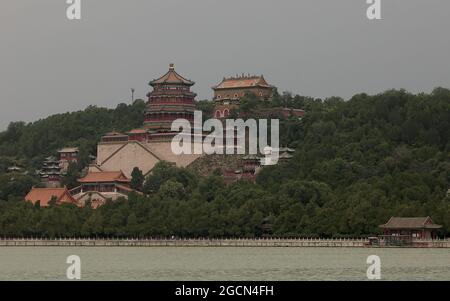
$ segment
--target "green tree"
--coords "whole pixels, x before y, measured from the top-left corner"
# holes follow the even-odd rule
[[[79,166],[78,164],[74,162],[70,162],[68,166],[66,175],[63,177],[62,184],[70,189],[72,189],[78,186],[79,185],[78,180],[80,177],[80,171]]]
[[[135,167],[132,172],[131,175],[131,188],[135,189],[136,190],[142,191],[143,185],[145,178],[141,170],[137,167]]]

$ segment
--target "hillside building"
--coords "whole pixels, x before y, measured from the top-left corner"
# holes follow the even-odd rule
[[[149,84],[154,89],[147,94],[148,100],[143,129],[148,130],[147,139],[153,141],[164,141],[171,140],[176,133],[171,132],[171,128],[173,121],[180,118],[189,120],[192,124],[194,120],[195,102],[196,94],[189,89],[196,83],[183,77],[176,72],[173,64],[170,64],[169,71],[161,77],[150,82]],[[139,131],[137,134],[141,134]]]
[[[159,78],[149,82],[153,90],[147,94],[148,99],[145,113],[145,121],[141,128],[131,130],[127,133],[111,132],[104,135],[98,145],[96,163],[90,166],[89,172],[104,172],[121,170],[126,177],[131,177],[131,173],[134,167],[138,167],[144,174],[149,173],[158,162],[162,160],[174,163],[180,167],[186,167],[202,155],[177,155],[172,152],[171,145],[172,138],[178,133],[171,130],[172,122],[180,118],[185,119],[193,123],[194,117],[196,94],[190,90],[195,83],[177,73],[173,64],[170,64],[168,72]]]
[[[426,217],[391,217],[387,223],[379,226],[383,230],[385,238],[389,237],[404,237],[414,239],[433,239],[437,237],[437,230],[443,227],[434,223],[430,216]]]
[[[60,165],[60,161],[56,158],[51,156],[45,159],[41,168],[38,172],[42,183],[48,188],[59,188],[61,185],[61,181],[64,174]]]
[[[68,147],[62,149],[58,151],[59,157],[59,164],[63,172],[66,172],[70,163],[77,163],[78,161],[78,157],[79,149],[76,147]]]
[[[212,88],[214,92],[214,99],[215,105],[214,118],[227,118],[232,110],[239,107],[240,101],[247,93],[251,93],[262,100],[268,100],[272,97],[274,90],[274,86],[271,85],[265,80],[263,75],[259,76],[242,75],[223,79],[222,82]]]
[[[93,208],[103,205],[108,199],[114,201],[120,198],[124,198],[127,199],[130,192],[140,193],[130,188],[130,179],[126,177],[124,173],[120,171],[114,172],[90,172],[84,177],[78,180],[80,186],[70,190],[70,193],[76,201],[79,206],[84,206],[89,200]]]
[[[34,205],[39,202],[41,207],[48,207],[53,199],[56,205],[59,205],[64,203],[77,204],[76,200],[72,196],[69,192],[66,187],[62,188],[32,188],[30,192],[25,196],[25,200],[30,202]]]

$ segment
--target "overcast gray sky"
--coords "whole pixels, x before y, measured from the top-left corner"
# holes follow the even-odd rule
[[[211,87],[225,76],[243,73],[264,74],[267,80],[283,91],[287,90],[304,95],[317,97],[340,96],[346,99],[359,92],[376,93],[393,88],[404,88],[413,92],[429,92],[436,86],[450,87],[450,0],[382,0],[382,21],[369,21],[366,17],[366,0],[109,0],[82,0],[82,21],[68,21],[65,11],[68,5],[65,0],[0,0],[0,129],[4,129],[10,121],[33,121],[51,114],[82,109],[91,104],[100,106],[115,107],[118,103],[129,101],[131,87],[136,88],[136,97],[144,97],[149,88],[146,83],[167,71],[169,63],[174,62],[178,72],[196,82],[193,90],[199,94],[198,99],[212,98]]]

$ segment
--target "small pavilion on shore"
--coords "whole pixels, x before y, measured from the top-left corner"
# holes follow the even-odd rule
[[[409,237],[412,239],[420,240],[421,239],[435,239],[437,236],[437,232],[442,226],[434,223],[430,216],[426,217],[391,217],[387,223],[379,226],[383,231],[385,236],[394,236]]]

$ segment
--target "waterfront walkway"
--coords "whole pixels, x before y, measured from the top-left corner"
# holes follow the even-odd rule
[[[251,239],[68,239],[64,238],[58,239],[0,239],[0,247],[76,247],[346,247],[357,248],[367,247],[369,242],[367,239],[288,239],[271,238]],[[434,240],[418,241],[414,242],[413,247],[424,248],[450,248],[450,240]]]

